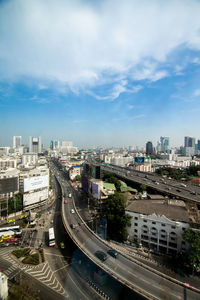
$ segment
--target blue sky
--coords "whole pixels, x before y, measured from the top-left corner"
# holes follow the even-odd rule
[[[22,135],[24,144],[28,141],[28,135],[41,136],[46,147],[51,139],[71,140],[79,147],[144,145],[150,139],[155,145],[161,136],[169,136],[172,147],[182,145],[184,136],[189,135],[200,139],[200,127],[199,123],[200,101],[200,2],[196,0],[176,0],[170,1],[152,0],[98,1],[30,0],[0,1],[0,145],[12,145],[12,135]]]

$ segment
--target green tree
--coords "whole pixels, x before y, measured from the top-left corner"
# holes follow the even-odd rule
[[[127,226],[131,226],[131,218],[129,215],[125,214],[125,199],[122,193],[116,193],[107,199],[106,199],[104,207],[103,212],[107,219],[107,225],[108,235],[111,239],[116,240],[121,242],[122,241],[127,240],[128,233],[127,232]]]
[[[115,185],[116,189],[118,192],[120,191],[121,183],[114,175],[114,174],[107,172],[105,172],[103,178],[104,181],[109,183],[113,183]]]
[[[77,175],[74,179],[73,181],[81,181],[81,176],[79,175]]]
[[[142,184],[140,185],[140,189],[142,192],[146,191],[146,185]]]
[[[186,229],[183,235],[183,239],[189,243],[190,247],[190,248],[186,254],[186,262],[192,270],[198,271],[200,268],[200,231],[196,229],[195,229],[190,228]]]

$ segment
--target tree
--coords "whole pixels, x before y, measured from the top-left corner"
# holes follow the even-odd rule
[[[187,229],[186,229],[183,235],[183,239],[189,243],[190,247],[189,251],[186,254],[186,262],[192,270],[194,270],[198,271],[200,268],[200,231],[196,229],[189,228]]]
[[[108,235],[111,239],[116,240],[121,242],[122,241],[127,240],[128,233],[127,232],[127,226],[131,226],[131,218],[132,217],[127,214],[125,214],[125,200],[123,194],[119,193],[115,193],[115,194],[106,199],[105,204],[103,210],[103,212],[107,219],[107,225]]]
[[[140,185],[140,189],[142,192],[146,191],[146,185],[142,184]]]
[[[113,183],[114,184],[117,191],[119,192],[120,190],[121,184],[119,180],[111,173],[107,172],[105,172],[103,178],[104,181],[109,183]]]

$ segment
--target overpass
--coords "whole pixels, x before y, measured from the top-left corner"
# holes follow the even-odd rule
[[[184,283],[180,282],[161,273],[149,267],[133,258],[127,257],[122,253],[120,252],[117,259],[109,256],[105,262],[101,262],[95,255],[96,250],[100,250],[106,253],[110,248],[109,244],[104,240],[97,236],[86,224],[77,211],[74,200],[75,194],[69,183],[63,180],[58,171],[55,171],[55,175],[61,186],[63,198],[62,201],[62,219],[65,228],[71,238],[77,246],[88,258],[110,275],[123,284],[142,296],[147,299],[196,299],[200,297],[200,291],[192,287],[185,286]],[[72,208],[76,211],[73,215],[71,212]],[[72,198],[68,198],[70,192],[72,194]],[[68,202],[66,205],[64,202],[67,197]]]
[[[161,177],[163,176],[158,176],[152,173],[142,172],[127,168],[111,165],[107,166],[101,165],[101,168],[105,171],[111,172],[124,179],[126,179],[134,183],[140,184],[144,184],[148,187],[158,191],[158,192],[174,197],[178,198],[198,204],[200,204],[200,187],[193,185],[189,183],[183,183],[172,179]]]

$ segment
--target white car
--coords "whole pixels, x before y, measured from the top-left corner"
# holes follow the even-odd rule
[[[71,212],[72,214],[75,213],[74,209],[71,209]]]

